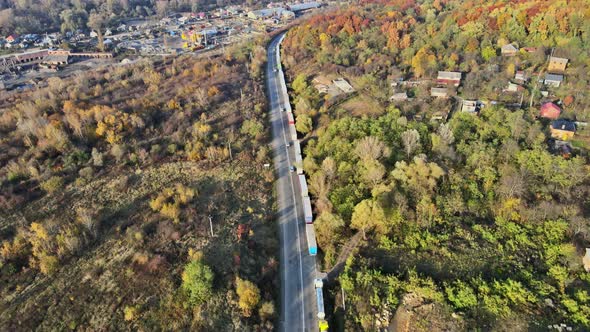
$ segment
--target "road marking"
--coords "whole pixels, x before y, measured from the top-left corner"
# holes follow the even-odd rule
[[[302,302],[302,319],[304,330],[306,326],[305,315],[305,290],[303,284],[303,266],[301,252],[301,247],[299,233],[299,217],[297,209],[297,204],[296,197],[293,180],[289,169],[289,179],[293,200],[294,208],[296,219],[296,226],[297,230],[296,234],[298,251],[299,266],[300,278],[300,283],[302,299],[301,304]],[[282,114],[281,108],[280,95],[277,87],[278,75],[278,70],[277,73],[274,77],[275,86],[275,90],[277,94],[277,100],[279,104],[279,119],[281,124],[283,136],[283,140],[285,144],[286,153],[287,157],[287,163],[290,168],[291,165],[288,148],[286,148],[287,141],[285,132],[284,117]],[[274,65],[275,67],[277,65],[278,61],[276,54],[278,50],[278,46],[276,43],[274,47],[275,48]],[[274,74],[274,66],[272,71]]]

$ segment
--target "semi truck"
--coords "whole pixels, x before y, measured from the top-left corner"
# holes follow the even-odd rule
[[[301,192],[301,194],[303,198],[308,197],[308,188],[305,176],[303,175],[298,175]]]
[[[308,247],[308,251],[311,256],[313,256],[317,255],[317,246],[315,232],[314,226],[311,224],[307,224],[305,225],[306,229],[306,236]]]
[[[324,317],[326,317],[324,308],[323,291],[323,280],[317,277],[314,281],[315,290],[316,290],[317,313],[318,322],[319,326],[319,330],[322,332],[324,331],[328,331],[328,324]]]
[[[297,140],[295,141],[294,142],[295,161],[295,165],[297,168],[297,173],[300,175],[304,174],[303,173],[303,164],[301,152],[300,144],[298,140]]]
[[[312,224],[313,222],[313,216],[312,211],[311,202],[309,197],[302,197],[304,212],[305,223],[308,224]]]
[[[295,125],[289,125],[289,129],[290,135],[292,140],[295,141],[297,140],[297,133],[295,127]]]

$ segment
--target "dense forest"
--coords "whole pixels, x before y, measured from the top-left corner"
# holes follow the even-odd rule
[[[7,36],[11,34],[42,33],[60,31],[64,32],[79,29],[86,30],[90,26],[94,26],[98,24],[113,24],[126,19],[152,16],[156,15],[162,17],[170,13],[178,11],[206,11],[223,5],[238,4],[254,5],[263,1],[251,0],[233,0],[229,1],[217,0],[66,0],[0,0],[0,36]]]
[[[340,250],[356,233],[363,238],[331,290],[331,325],[340,330],[374,330],[391,327],[404,331],[431,330],[496,330],[509,331],[550,330],[560,324],[581,331],[590,329],[590,275],[581,264],[586,247],[590,247],[590,134],[583,124],[590,119],[589,73],[590,61],[590,7],[586,1],[535,1],[371,0],[316,16],[289,31],[283,45],[283,59],[290,78],[297,130],[303,135],[304,165],[317,217],[315,223],[324,270],[330,270],[336,262]],[[575,134],[568,142],[573,150],[566,154],[551,150],[550,120],[539,117],[539,109],[544,102],[554,102],[561,107],[560,119],[578,123]],[[565,82],[558,87],[546,86],[538,79],[546,72],[549,55],[568,59]],[[460,87],[444,86],[452,92],[448,99],[429,96],[439,71],[462,72]],[[318,80],[328,81],[340,77],[346,78],[357,91],[334,97],[318,88]],[[476,99],[487,105],[474,114],[461,111],[461,100]],[[528,76],[515,93],[505,90],[518,71]],[[500,49],[510,43],[519,51],[504,57]],[[390,101],[391,94],[402,92],[408,97],[401,102]],[[342,290],[346,301],[343,313]],[[416,82],[405,86],[398,82]]]
[[[271,160],[265,123],[266,106],[262,78],[265,56],[264,39],[229,48],[224,55],[208,59],[194,55],[142,60],[79,73],[70,78],[50,78],[47,85],[23,92],[1,92],[0,101],[0,331],[31,330],[273,330],[278,309],[275,302],[279,291],[276,229],[274,224],[273,171],[262,167]]]

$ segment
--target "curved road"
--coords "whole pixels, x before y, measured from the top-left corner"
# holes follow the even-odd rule
[[[277,174],[278,217],[281,248],[280,258],[281,266],[281,314],[280,331],[318,331],[318,324],[316,316],[317,311],[313,281],[316,275],[315,257],[308,254],[303,215],[303,207],[296,172],[290,172],[289,167],[294,164],[295,156],[292,146],[287,148],[287,143],[291,141],[288,128],[287,114],[281,110],[285,107],[290,108],[284,77],[282,70],[274,71],[278,66],[280,60],[277,50],[284,36],[284,33],[272,39],[267,49],[267,66],[266,70],[267,90],[269,101],[272,136],[272,146],[274,154],[274,164]]]

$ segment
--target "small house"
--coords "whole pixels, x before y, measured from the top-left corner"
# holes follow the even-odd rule
[[[470,113],[477,113],[477,102],[474,100],[463,100],[462,109],[461,111],[463,112]]]
[[[400,93],[395,93],[390,97],[390,101],[403,101],[408,100],[408,97],[406,92],[398,92]]]
[[[558,118],[560,116],[561,112],[561,111],[560,107],[555,104],[551,102],[543,103],[540,109],[540,117],[554,120]]]
[[[511,44],[506,44],[501,47],[501,55],[504,56],[515,56],[519,51],[519,50],[515,45]]]
[[[556,139],[562,140],[564,141],[570,139],[574,136],[576,128],[575,123],[571,121],[567,120],[556,120],[551,123],[550,128],[550,132],[552,137]]]
[[[564,76],[559,74],[551,74],[547,73],[545,74],[544,83],[545,85],[555,87],[559,87],[563,81],[564,80]]]
[[[447,98],[448,96],[448,89],[446,88],[438,88],[434,87],[432,88],[431,89],[431,97],[442,98]]]
[[[523,50],[528,53],[533,53],[537,51],[537,48],[535,47],[524,47]]]
[[[524,91],[524,88],[520,85],[510,82],[508,82],[508,86],[502,91],[507,92],[519,92]]]
[[[524,71],[518,71],[515,73],[514,80],[520,83],[523,83],[527,81],[528,79]]]
[[[350,93],[355,91],[353,87],[343,78],[339,78],[332,81],[334,85],[345,93]]]
[[[457,87],[460,85],[462,75],[460,72],[440,71],[438,73],[437,79],[437,83],[440,84],[451,84]]]
[[[17,36],[13,35],[8,35],[10,36],[6,37],[5,41],[11,44],[17,41]]]
[[[552,73],[562,73],[566,70],[567,64],[569,60],[567,58],[563,58],[555,57],[551,56],[553,57],[550,57],[549,62],[548,71]]]

